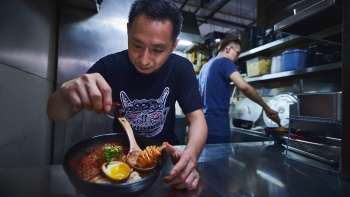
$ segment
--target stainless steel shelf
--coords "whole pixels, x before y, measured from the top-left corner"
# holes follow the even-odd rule
[[[287,119],[295,121],[305,121],[310,122],[327,123],[337,125],[342,125],[342,122],[338,122],[336,119],[332,118],[313,117],[305,116],[296,116],[292,115]]]
[[[342,5],[341,1],[335,0],[320,0],[312,5],[308,5],[305,9],[279,22],[274,25],[274,31],[280,31],[295,35],[306,36],[312,39],[322,40],[335,43],[334,44],[342,44]]]
[[[288,71],[281,72],[277,73],[269,74],[256,77],[247,77],[244,79],[248,82],[252,82],[268,80],[279,78],[289,77],[294,76],[302,75],[306,74],[319,72],[337,69],[342,68],[342,62],[336,62],[338,63],[334,63],[325,65],[316,66],[298,70]]]
[[[277,51],[282,51],[293,48],[299,44],[312,41],[309,38],[292,35],[288,36],[274,41],[255,48],[251,49],[240,54],[238,62],[245,62],[245,61],[258,56],[270,56],[274,55]]]
[[[252,49],[247,51],[240,54],[239,58],[241,59],[246,57],[247,56],[254,55],[259,52],[266,50],[270,50],[274,48],[275,47],[282,47],[288,43],[292,41],[294,41],[300,38],[299,36],[298,36],[293,35],[286,37],[266,44]]]

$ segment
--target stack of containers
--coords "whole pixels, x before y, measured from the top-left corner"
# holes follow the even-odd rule
[[[272,57],[271,72],[272,73],[277,73],[282,71],[282,59],[280,55],[278,56],[276,56]]]
[[[270,58],[264,56],[260,56],[246,61],[246,63],[247,73],[248,77],[258,76],[266,74],[269,74],[271,70],[271,62]]]
[[[306,68],[308,65],[308,54],[306,50],[299,49],[295,49],[293,50],[288,50],[283,52],[281,56],[282,58],[282,71],[298,70],[301,69]]]

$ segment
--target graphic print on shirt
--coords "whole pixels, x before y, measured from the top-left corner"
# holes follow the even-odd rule
[[[130,100],[125,92],[121,90],[120,96],[122,104],[124,109],[121,111],[121,115],[125,117],[129,122],[134,132],[140,135],[147,137],[151,137],[155,136],[161,132],[165,123],[167,115],[169,111],[169,107],[165,107],[166,100],[170,90],[167,86],[163,92],[159,99],[148,99],[150,100],[145,99],[139,100],[137,99],[133,101]]]
[[[203,108],[204,114],[207,110],[207,106],[206,99],[207,101],[206,91],[207,81],[208,71],[210,67],[209,68],[207,64],[207,66],[202,68],[201,72],[198,76],[197,78],[199,85],[199,91],[201,96],[203,100],[204,107]]]

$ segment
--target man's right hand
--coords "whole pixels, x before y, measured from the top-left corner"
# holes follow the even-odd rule
[[[84,108],[88,110],[99,114],[104,112],[108,112],[111,110],[112,102],[112,92],[110,87],[103,77],[98,73],[93,73],[91,74],[85,74],[78,78],[63,83],[61,87],[50,97],[47,108],[47,114],[51,120],[64,120],[69,118],[73,116]]]

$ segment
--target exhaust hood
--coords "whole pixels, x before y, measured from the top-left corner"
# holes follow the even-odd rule
[[[316,0],[312,5],[308,4],[305,4],[305,7],[300,11],[289,17],[274,25],[274,30],[284,32],[290,34],[309,37],[315,39],[328,41],[340,44],[342,41],[342,6],[340,0]],[[301,0],[299,4],[308,1]]]
[[[78,7],[91,10],[98,12],[99,12],[101,5],[103,1],[104,0],[62,0],[62,3]]]
[[[192,49],[193,47],[197,46],[197,44],[202,42],[202,38],[201,37],[197,19],[195,14],[190,12],[182,11],[181,12],[183,18],[183,22],[181,31],[179,35],[180,40],[184,40],[192,42],[193,43],[188,46],[182,46],[178,45],[176,49],[177,51],[181,51],[185,53],[186,53]]]

